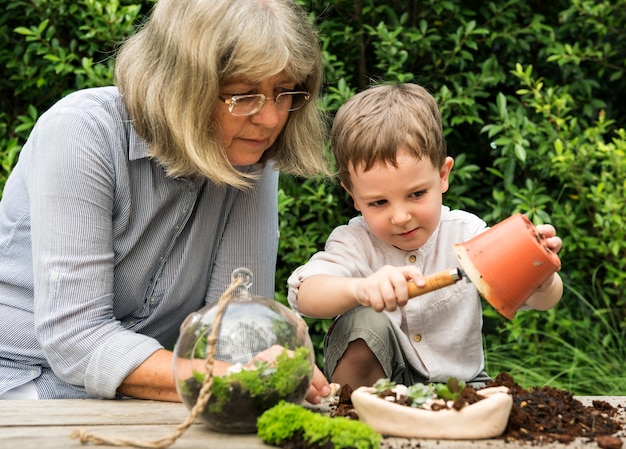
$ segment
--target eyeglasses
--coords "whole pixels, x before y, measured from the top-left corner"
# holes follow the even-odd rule
[[[253,115],[260,111],[260,110],[268,99],[264,94],[251,94],[249,95],[235,95],[228,99],[224,98],[220,96],[219,99],[229,106],[229,112],[234,116],[244,116]],[[280,93],[273,98],[276,109],[281,112],[288,112],[300,109],[310,98],[310,93],[303,91],[296,91],[294,92],[284,92]]]

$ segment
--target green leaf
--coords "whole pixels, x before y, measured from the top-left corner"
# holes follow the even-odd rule
[[[22,26],[21,26],[14,28],[14,32],[17,32],[15,33],[27,36],[34,36],[37,34],[30,29]]]

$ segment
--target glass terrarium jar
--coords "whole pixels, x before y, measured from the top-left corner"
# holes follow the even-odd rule
[[[312,378],[314,365],[314,352],[306,323],[298,314],[274,300],[250,294],[249,289],[252,284],[252,274],[249,269],[241,268],[233,271],[233,279],[241,278],[243,282],[233,293],[220,317],[216,303],[189,315],[181,326],[179,337],[174,350],[174,373],[178,393],[186,407],[190,410],[195,406],[207,376],[207,356],[211,351],[210,335],[215,327],[219,330],[214,344],[213,376],[209,400],[198,416],[213,431],[233,433],[252,433],[256,431],[256,420],[262,413],[282,400],[299,404],[304,400]]]

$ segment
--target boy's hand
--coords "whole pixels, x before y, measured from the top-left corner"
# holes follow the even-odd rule
[[[357,301],[360,305],[373,308],[375,311],[380,312],[384,310],[393,311],[398,307],[402,307],[406,305],[409,299],[407,281],[414,281],[418,286],[424,286],[425,284],[422,274],[418,269],[413,266],[396,267],[388,266],[384,266],[373,274],[365,278],[359,279],[356,285],[355,296]]]
[[[555,228],[551,225],[548,224],[536,225],[537,230],[543,237],[547,247],[553,251],[553,252],[558,253],[562,246],[562,242],[561,238],[557,236]]]
[[[555,306],[560,300],[562,296],[563,288],[562,280],[558,273],[554,273],[552,276],[539,286],[535,293],[526,301],[526,305],[536,310],[548,310]],[[537,230],[542,236],[547,247],[555,253],[558,253],[562,247],[562,239],[556,235],[556,229],[551,225],[545,224],[536,226]]]

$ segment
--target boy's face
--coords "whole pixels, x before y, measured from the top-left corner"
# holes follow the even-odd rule
[[[449,156],[441,169],[436,168],[429,159],[417,159],[401,149],[397,157],[397,168],[389,164],[378,164],[365,173],[361,167],[351,167],[349,172],[352,185],[350,194],[354,202],[354,207],[360,212],[371,231],[377,238],[403,250],[410,251],[420,248],[438,227],[441,211],[442,195],[448,188],[448,178],[453,165],[453,159]]]

